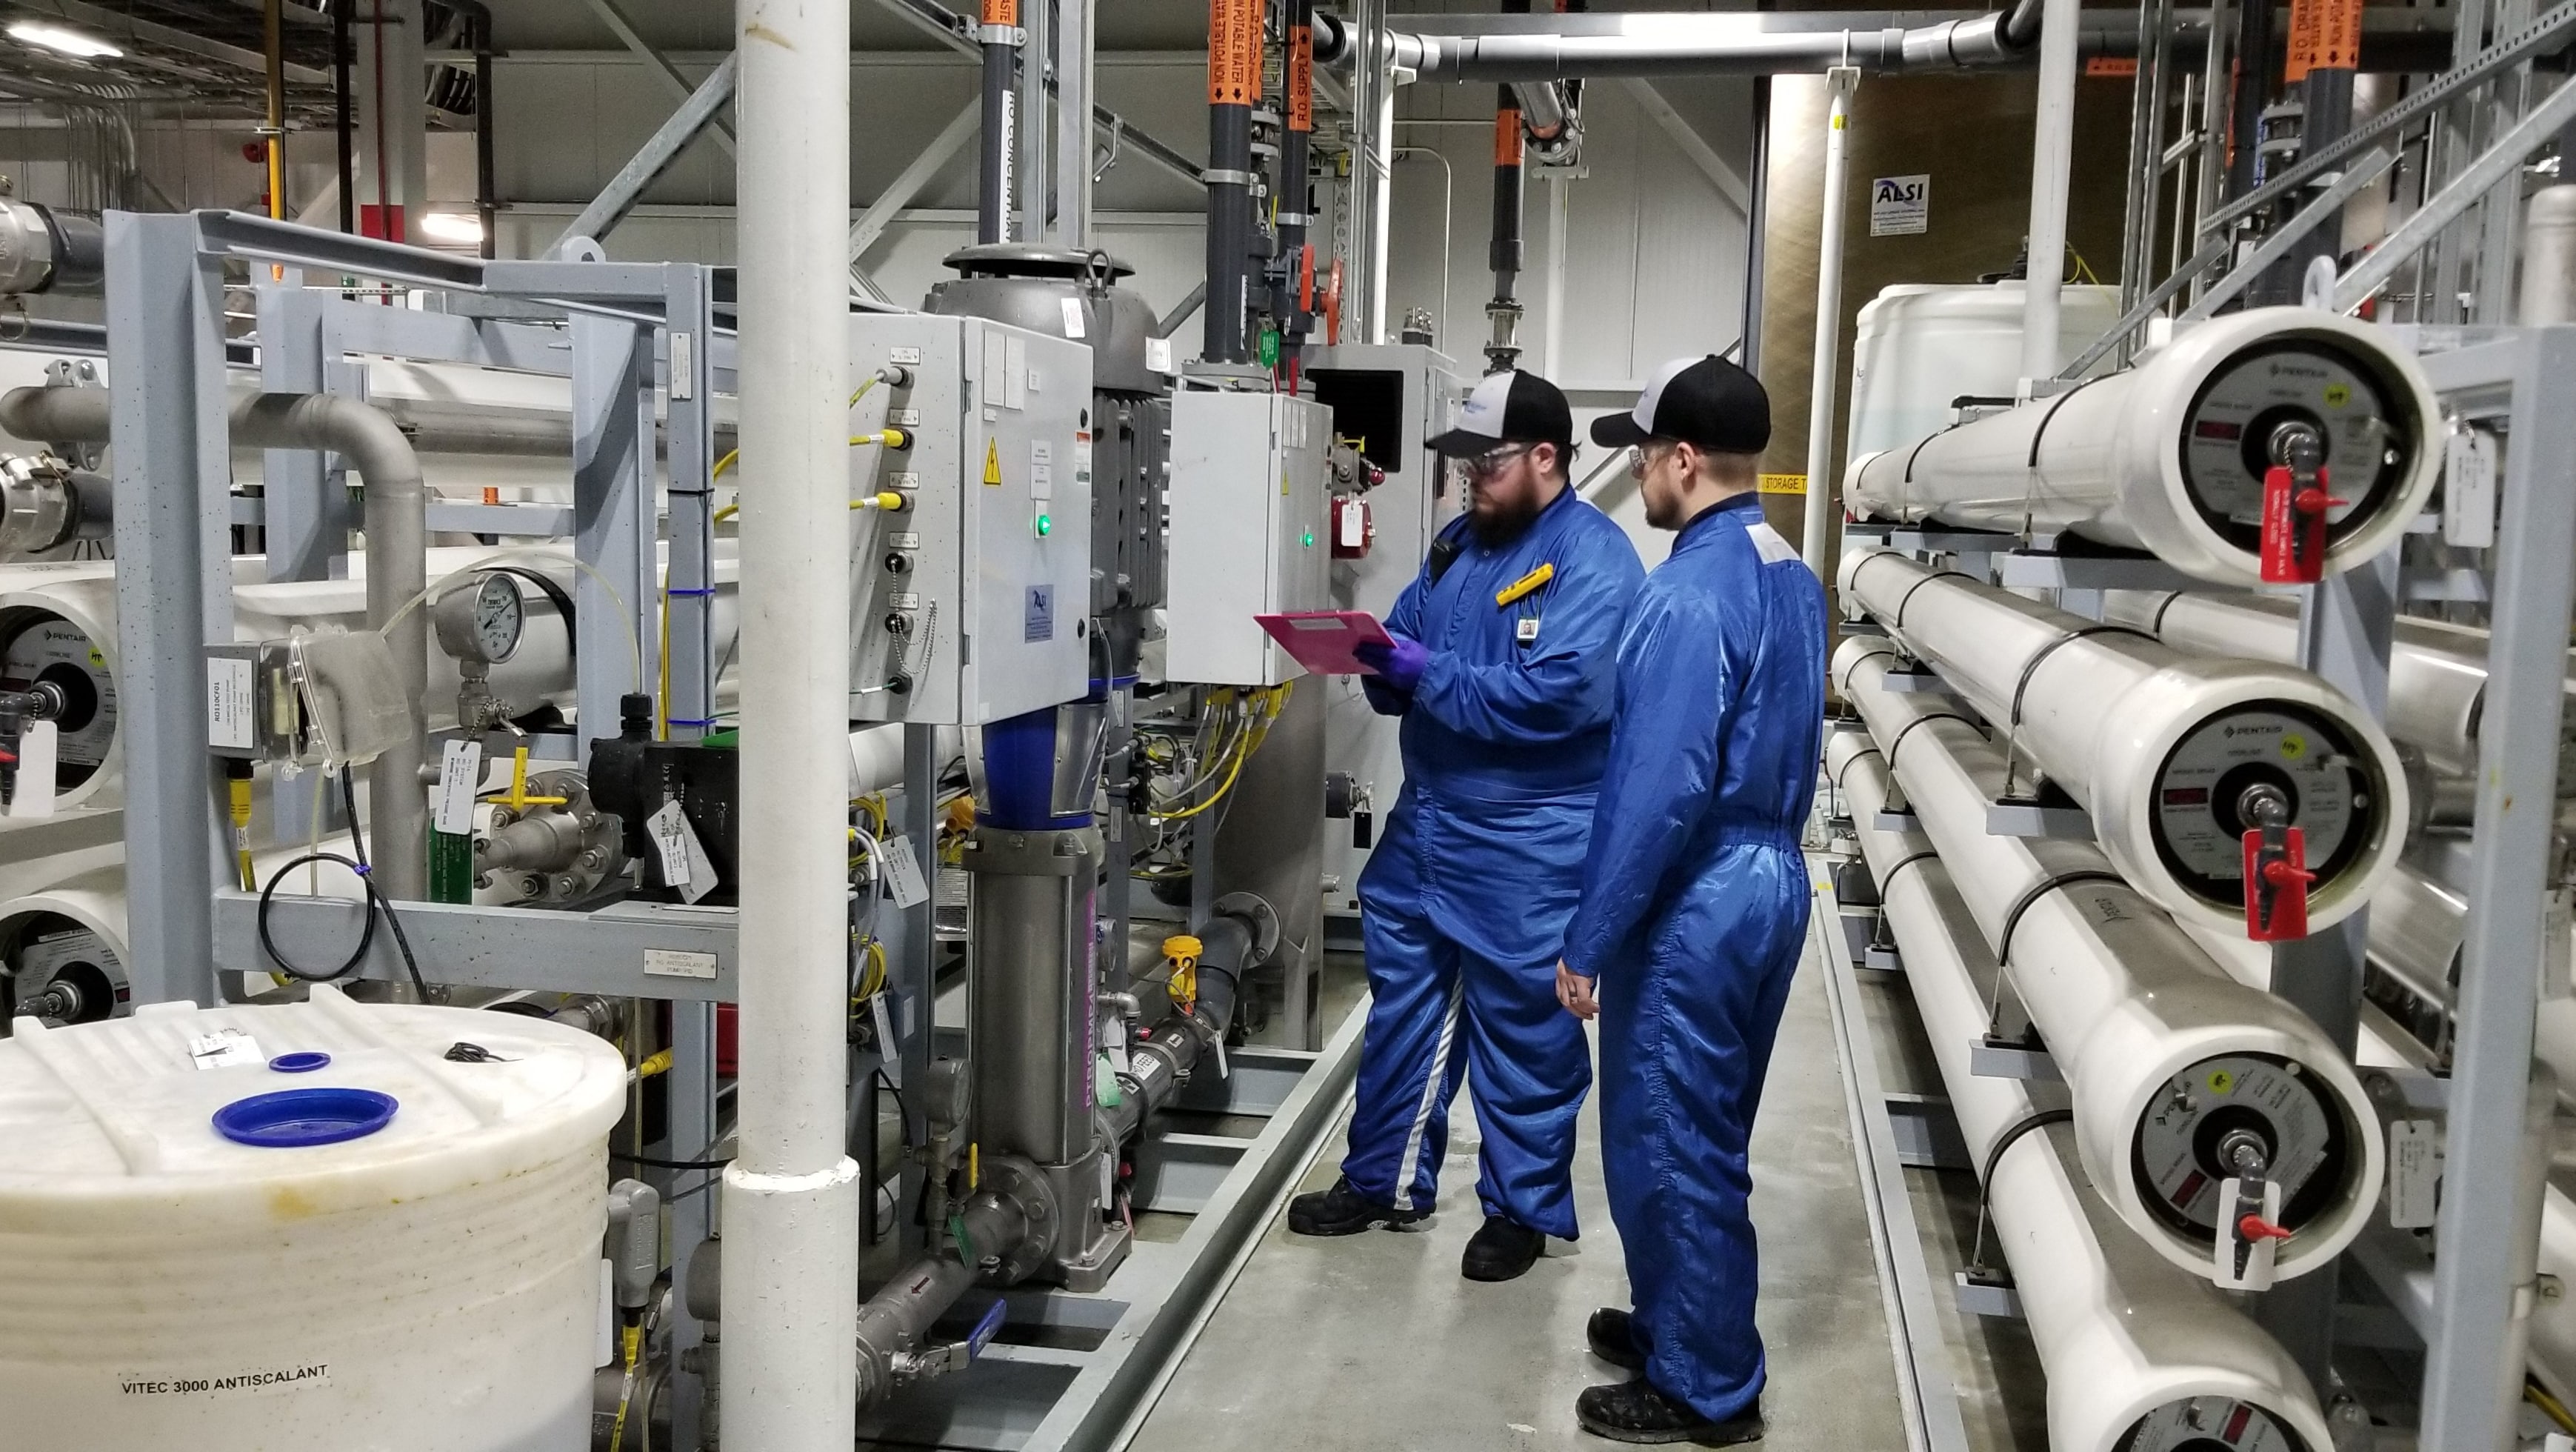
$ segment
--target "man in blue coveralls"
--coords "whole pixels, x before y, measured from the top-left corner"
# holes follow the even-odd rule
[[[1577,1416],[1585,1430],[1624,1442],[1726,1445],[1760,1439],[1765,1361],[1755,1322],[1756,1236],[1748,1214],[1750,1129],[1808,919],[1811,886],[1799,843],[1818,768],[1827,622],[1821,583],[1762,515],[1756,459],[1770,437],[1769,399],[1751,374],[1716,356],[1668,363],[1631,412],[1595,421],[1595,442],[1630,449],[1650,525],[1680,532],[1670,555],[1640,590],[1620,643],[1615,731],[1599,794],[1583,896],[1560,971],[1560,996],[1577,1017],[1601,1016],[1603,1154],[1611,1209],[1623,1243],[1634,1310],[1601,1309],[1586,1328],[1593,1353],[1640,1376],[1579,1394]]]
[[[1482,1131],[1478,1195],[1486,1220],[1463,1254],[1462,1274],[1476,1281],[1507,1281],[1529,1270],[1550,1234],[1571,1240],[1578,1232],[1571,1186],[1576,1114],[1592,1078],[1584,1031],[1556,1004],[1554,970],[1574,907],[1609,737],[1616,641],[1643,570],[1623,530],[1571,489],[1572,415],[1559,389],[1528,373],[1488,376],[1432,447],[1451,460],[1470,493],[1465,513],[1442,530],[1386,622],[1393,643],[1364,656],[1363,688],[1377,712],[1402,716],[1403,790],[1358,886],[1372,994],[1342,1179],[1291,1202],[1289,1228],[1304,1235],[1343,1235],[1419,1221],[1432,1212],[1451,1102],[1465,1072]]]

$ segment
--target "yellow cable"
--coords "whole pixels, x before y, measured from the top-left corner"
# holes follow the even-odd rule
[[[711,469],[710,482],[720,477],[738,461],[740,450],[736,448],[725,453]]]
[[[656,1076],[666,1072],[672,1067],[674,1057],[672,1049],[664,1049],[645,1059],[637,1067],[638,1078],[647,1078]]]
[[[2524,1397],[2545,1414],[2561,1431],[2576,1436],[2576,1415],[2571,1415],[2569,1408],[2536,1382],[2527,1380],[2524,1389]]]
[[[622,1333],[625,1372],[622,1392],[612,1431],[611,1446],[612,1452],[622,1448],[623,1431],[628,1417],[630,1405],[637,1378],[637,1365],[640,1353],[641,1324],[624,1327]]]

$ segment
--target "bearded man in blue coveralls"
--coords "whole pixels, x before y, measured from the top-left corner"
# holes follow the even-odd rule
[[[1450,1106],[1464,1073],[1482,1132],[1478,1196],[1486,1221],[1465,1250],[1461,1274],[1476,1281],[1509,1281],[1534,1265],[1548,1235],[1577,1236],[1571,1177],[1578,1109],[1592,1079],[1586,1036],[1556,1002],[1554,970],[1575,905],[1610,730],[1616,641],[1643,570],[1624,531],[1571,489],[1572,415],[1559,389],[1526,372],[1486,377],[1432,447],[1453,461],[1470,494],[1466,512],[1443,529],[1386,622],[1392,643],[1364,654],[1363,688],[1376,711],[1402,716],[1403,790],[1358,886],[1372,993],[1342,1179],[1292,1202],[1288,1223],[1295,1233],[1334,1236],[1420,1221],[1433,1210]]]
[[[1806,932],[1811,885],[1799,843],[1817,772],[1824,690],[1826,619],[1822,585],[1762,514],[1756,469],[1770,431],[1769,399],[1751,374],[1716,356],[1678,360],[1659,371],[1632,413],[1595,421],[1595,442],[1630,449],[1650,525],[1679,532],[1670,555],[1642,587],[1619,645],[1617,710],[1580,907],[1560,970],[1560,998],[1577,1017],[1600,1017],[1604,1175],[1627,1263],[1633,1310],[1601,1309],[1586,1328],[1593,1353],[1639,1376],[1579,1394],[1577,1419],[1587,1431],[1624,1442],[1727,1445],[1760,1439],[1765,1362],[1755,1319],[1757,1244],[1749,1213],[1749,1138],[1774,1039]]]

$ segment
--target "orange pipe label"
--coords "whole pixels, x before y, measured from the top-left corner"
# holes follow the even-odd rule
[[[1291,29],[1289,36],[1287,90],[1289,130],[1296,132],[1312,132],[1312,27],[1298,26]]]
[[[1517,167],[1522,165],[1524,141],[1521,111],[1514,108],[1501,108],[1496,111],[1494,142],[1494,164],[1499,167]]]
[[[981,22],[986,25],[1018,26],[1019,22],[1019,0],[981,0]]]
[[[2292,0],[2285,80],[2292,83],[2300,82],[2312,68],[2356,69],[2362,26],[2362,0]]]
[[[1212,105],[1251,105],[1258,99],[1262,42],[1260,0],[1210,0],[1209,35],[1208,102]]]

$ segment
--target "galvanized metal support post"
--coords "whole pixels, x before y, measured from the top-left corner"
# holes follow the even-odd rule
[[[127,968],[137,1004],[173,1000],[216,1001],[211,894],[229,868],[229,854],[219,850],[221,778],[211,769],[207,735],[205,645],[233,639],[229,542],[230,437],[221,268],[198,251],[195,216],[110,213],[105,218],[107,337],[120,366],[111,380],[118,608],[119,734],[127,781],[126,862],[129,909]]]
[[[651,46],[613,0],[586,0],[594,14],[605,23],[627,49],[633,53],[685,104],[693,97],[695,90],[674,64]],[[718,115],[709,119],[719,143],[730,157],[735,151],[734,129]]]
[[[640,629],[655,587],[657,513],[652,466],[653,393],[648,331],[634,323],[577,312],[572,318],[574,443],[573,461],[576,555],[607,580],[582,571],[574,584],[578,641],[576,679],[581,757],[592,741],[618,734],[619,698],[627,692],[653,692],[659,651],[658,632]]]
[[[692,92],[545,250],[544,256],[557,257],[574,238],[601,239],[614,229],[649,187],[719,115],[734,95],[739,57],[730,54]]]
[[[350,515],[345,490],[331,489],[326,457],[320,450],[264,450],[262,473],[265,573],[270,581],[315,580],[344,576]],[[261,387],[269,392],[318,393],[327,388],[321,339],[322,315],[327,295],[303,288],[291,278],[287,284],[259,286],[255,302],[260,351]]]
[[[1012,231],[1014,239],[1033,242],[1045,239],[1055,202],[1048,88],[1054,51],[1050,11],[1052,0],[1029,0],[1022,6],[1021,25],[1026,40],[1019,49],[1020,72],[1017,84],[1013,203],[1018,211]]]
[[[2552,955],[2545,939],[2572,568],[2576,568],[2576,411],[2564,406],[2564,380],[2576,375],[2576,327],[2551,327],[2519,333],[2512,380],[2512,439],[2505,470],[2473,831],[2441,1204],[2436,1232],[2435,1326],[2426,1361],[2420,1444],[2450,1452],[2481,1452],[2509,1445],[2515,1411],[2493,1371],[2508,1360],[2516,1296],[2516,1202],[2541,966]]]
[[[1055,213],[1051,236],[1058,246],[1078,250],[1090,247],[1094,71],[1094,0],[1056,0],[1055,27],[1056,84],[1055,145]]]
[[[897,1044],[884,1053],[899,1085],[921,1086],[926,1082],[933,1056],[937,903],[939,892],[937,784],[943,769],[936,726],[908,725],[904,728],[904,776],[903,827],[934,888],[928,899],[901,913],[902,940],[889,954],[889,990]],[[927,1143],[926,1100],[916,1091],[903,1099],[904,1143],[916,1147]],[[916,1158],[905,1163],[899,1187],[899,1205],[917,1204],[925,1169]],[[926,1246],[926,1230],[899,1215],[897,1230],[900,1251],[907,1257],[920,1253]]]
[[[2399,557],[2393,551],[2319,583],[2303,594],[2299,633],[2300,665],[2344,692],[2382,722],[2387,710],[2389,660],[2400,589]],[[2271,990],[2313,1019],[2346,1055],[2354,1053],[2358,1034],[2368,908],[2303,939],[2274,945]],[[2273,1288],[2254,1303],[2254,1319],[2277,1339],[2320,1389],[2330,1387],[2339,1266],[2330,1265]]]
[[[709,269],[675,264],[667,269],[663,369],[666,391],[667,551],[659,648],[665,655],[669,694],[660,705],[667,739],[692,740],[714,728],[716,671],[713,648],[714,575],[713,571],[714,321]]]

